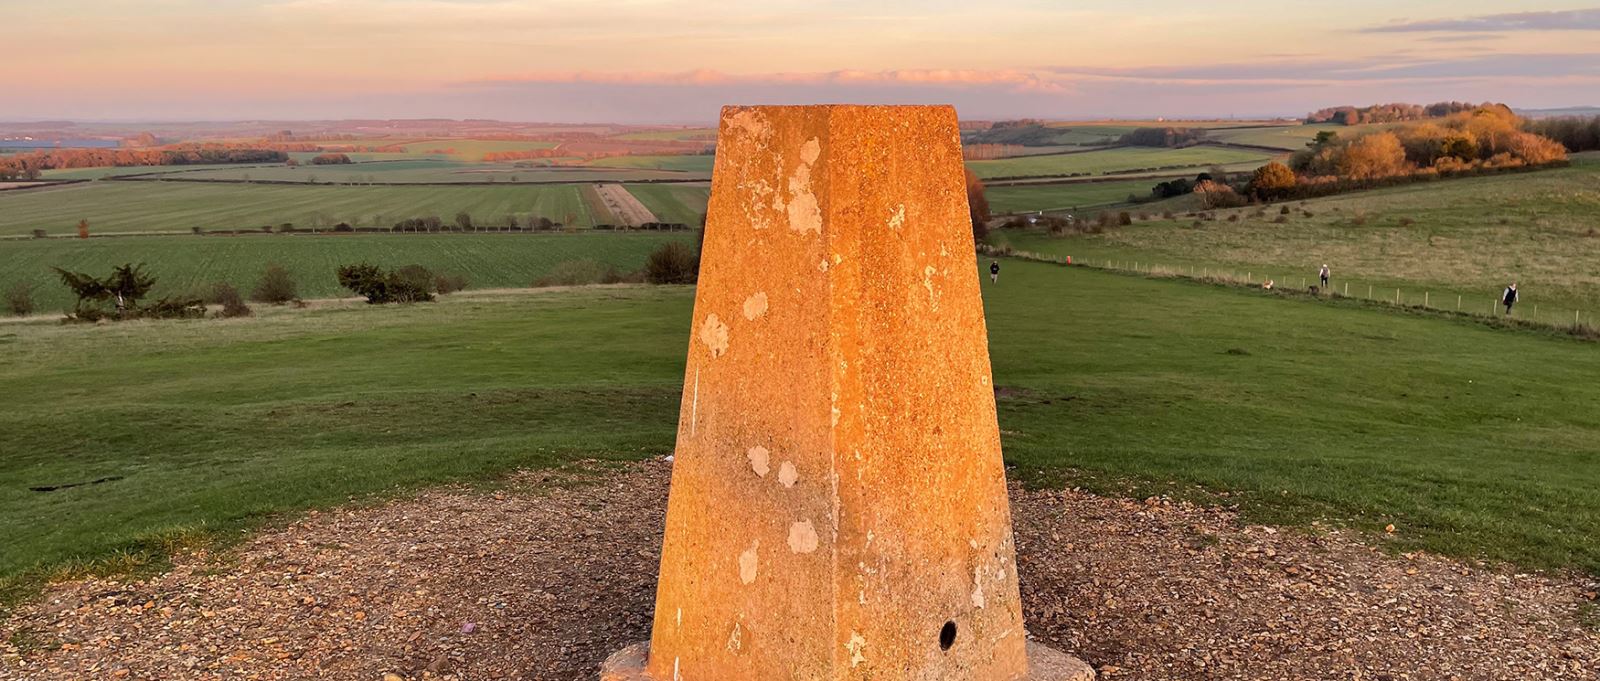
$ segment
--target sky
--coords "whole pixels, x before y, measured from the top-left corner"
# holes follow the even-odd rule
[[[947,103],[968,119],[1040,118],[1294,116],[1327,106],[1387,102],[1500,101],[1528,109],[1600,104],[1600,2],[1454,0],[1197,1],[901,0],[744,0],[0,0],[9,61],[0,71],[0,120],[290,120],[356,118],[488,118],[519,121],[704,124],[725,104],[820,103]]]

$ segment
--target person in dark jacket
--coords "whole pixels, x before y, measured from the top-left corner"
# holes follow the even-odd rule
[[[991,279],[992,283],[997,283],[1000,267],[997,260],[991,261],[990,270]]]
[[[1505,313],[1508,317],[1511,313],[1513,305],[1517,302],[1518,298],[1517,284],[1514,282],[1505,289],[1502,299],[1502,302],[1505,307]]]

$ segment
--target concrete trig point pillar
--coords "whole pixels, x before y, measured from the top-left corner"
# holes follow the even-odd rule
[[[651,641],[614,654],[601,669],[606,681],[953,680],[1087,679],[1094,672],[1077,660],[1026,641],[956,117],[951,107],[802,106],[723,109],[687,366]]]

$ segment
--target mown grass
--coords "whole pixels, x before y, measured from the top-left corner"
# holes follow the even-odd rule
[[[689,233],[643,233],[365,234],[313,235],[178,236],[0,241],[0,288],[19,280],[33,284],[40,311],[52,313],[69,308],[74,300],[49,267],[103,274],[122,262],[144,263],[157,280],[152,297],[209,291],[212,282],[228,282],[248,295],[268,263],[280,263],[290,271],[303,298],[351,295],[337,285],[334,272],[339,265],[364,262],[393,267],[413,263],[438,271],[464,275],[472,288],[526,287],[564,261],[594,260],[626,272],[641,269],[650,251],[666,240],[692,240]]]
[[[1159,181],[1152,179],[1140,179],[1064,184],[1031,184],[996,186],[988,187],[985,192],[992,212],[996,214],[1037,211],[1060,211],[1112,205],[1125,203],[1130,195],[1142,197],[1150,195],[1152,187]]]
[[[625,288],[511,296],[459,296],[431,305],[280,310],[245,320],[145,323],[91,327],[30,324],[0,328],[0,390],[9,397],[0,432],[0,575],[36,575],[51,566],[153,551],[173,537],[229,536],[265,519],[367,495],[593,456],[628,459],[671,451],[693,292],[674,288]],[[1392,546],[1600,572],[1600,369],[1593,344],[1378,310],[1303,303],[1245,291],[1006,260],[1000,284],[984,290],[1005,451],[1014,473],[1035,484],[1068,482],[1118,494],[1230,495],[1252,521],[1297,524],[1317,519],[1371,530],[1395,523]],[[104,478],[112,481],[44,493],[27,488]]]
[[[662,221],[679,223],[698,227],[706,212],[710,189],[708,185],[656,184],[629,184],[625,188]]]
[[[682,179],[683,174],[657,170],[576,166],[519,166],[511,162],[490,163],[457,161],[446,158],[418,158],[412,159],[324,166],[288,166],[215,168],[171,176],[182,179],[221,179],[225,180],[356,184],[387,183],[585,182]]]
[[[1292,203],[1289,215],[1281,215],[1281,206],[1218,211],[1214,221],[1177,214],[1173,220],[1160,220],[1160,205],[1131,209],[1151,212],[1156,219],[1100,234],[1055,238],[1039,233],[1006,233],[995,236],[1020,249],[1099,260],[1137,261],[1178,267],[1227,268],[1241,275],[1247,272],[1297,287],[1303,277],[1312,283],[1322,262],[1331,265],[1336,287],[1349,281],[1352,295],[1364,295],[1369,284],[1379,296],[1392,299],[1397,287],[1405,301],[1419,303],[1427,291],[1434,306],[1453,308],[1459,295],[1466,310],[1482,310],[1514,280],[1523,294],[1518,313],[1546,317],[1551,321],[1572,321],[1575,308],[1600,313],[1600,165],[1585,162],[1563,169],[1436,182]]]
[[[451,221],[457,212],[468,211],[482,224],[503,224],[507,215],[540,216],[582,228],[592,226],[587,204],[581,199],[576,185],[387,187],[383,186],[306,186],[105,181],[54,188],[0,193],[0,235],[26,234],[38,228],[53,234],[73,234],[79,221],[87,218],[93,233],[168,231],[251,229],[290,222],[300,227],[346,222],[358,226],[389,226],[400,219],[433,215]]]
[[[1267,162],[1269,153],[1210,146],[1200,146],[1180,149],[1133,147],[1101,150],[1079,153],[1039,156],[1027,156],[993,160],[969,161],[966,165],[981,178],[1041,176],[1064,176],[1077,173],[1097,175],[1126,171],[1175,167],[1200,168],[1211,165],[1236,166],[1258,165]]]

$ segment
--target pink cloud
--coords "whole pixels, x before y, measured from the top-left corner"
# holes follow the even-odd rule
[[[760,84],[916,86],[1001,88],[1014,92],[1062,94],[1071,91],[1070,85],[1045,74],[1021,70],[976,70],[920,69],[872,71],[862,70],[842,70],[823,72],[787,72],[756,74],[735,74],[705,69],[677,72],[626,71],[622,72],[571,71],[567,72],[536,72],[488,78],[460,85],[491,85],[579,83],[669,86],[692,86]]]

